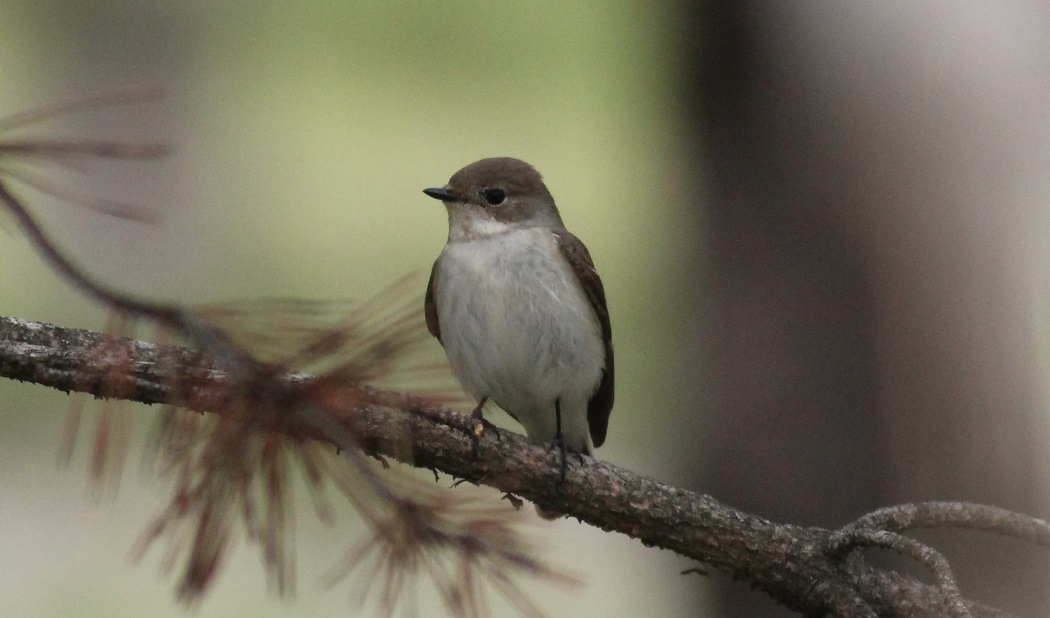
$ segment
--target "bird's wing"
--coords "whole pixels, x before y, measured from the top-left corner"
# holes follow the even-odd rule
[[[603,285],[585,245],[577,237],[565,230],[557,230],[555,235],[559,249],[575,274],[600,324],[605,352],[604,367],[599,385],[588,403],[588,423],[593,444],[597,448],[604,443],[614,399],[614,359],[610,320]],[[430,332],[434,333],[437,326],[436,315]]]
[[[437,272],[437,261],[435,261],[428,283],[424,303],[425,318],[428,330],[432,336],[436,338],[441,342],[440,328],[437,310],[434,295],[435,279]]]

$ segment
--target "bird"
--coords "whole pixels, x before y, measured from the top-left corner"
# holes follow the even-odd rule
[[[561,448],[561,481],[565,481],[567,450],[592,456],[605,441],[614,398],[614,359],[611,327],[604,288],[585,243],[566,229],[553,198],[536,168],[513,157],[484,158],[457,171],[444,187],[424,189],[425,195],[442,201],[447,210],[449,227],[447,241],[433,266],[423,304],[428,331],[443,345],[453,373],[467,393],[479,403],[473,412],[475,448],[485,425],[482,409],[489,400],[495,402],[524,428],[529,438]]]

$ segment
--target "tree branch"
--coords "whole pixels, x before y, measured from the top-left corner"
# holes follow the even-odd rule
[[[483,434],[477,459],[473,455],[468,418],[448,410],[421,405],[419,399],[371,388],[360,406],[346,406],[337,421],[353,431],[368,452],[419,467],[434,469],[531,500],[545,509],[561,512],[607,531],[616,531],[704,563],[759,588],[783,604],[806,615],[871,616],[1001,616],[999,611],[961,599],[947,562],[933,550],[900,535],[919,527],[947,527],[989,531],[1050,547],[1050,526],[1044,521],[992,507],[962,503],[932,503],[883,508],[837,531],[775,523],[731,508],[709,497],[650,480],[594,458],[570,459],[564,483],[559,483],[560,468],[548,449],[509,432]],[[124,338],[117,343],[128,355],[119,365],[128,375],[117,388],[105,377],[114,369],[112,356],[97,353],[101,348],[113,349],[114,341],[104,334],[0,317],[0,376],[72,392],[85,392],[99,398],[118,398],[153,404],[184,405],[187,396],[169,385],[188,383],[187,375],[203,390],[222,383],[227,378],[196,351]],[[856,550],[874,545],[892,548],[931,566],[939,583],[936,587],[866,565]],[[285,379],[309,384],[309,377],[288,375]]]

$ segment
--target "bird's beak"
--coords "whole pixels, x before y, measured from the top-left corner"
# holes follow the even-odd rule
[[[423,190],[423,193],[430,197],[446,202],[463,202],[466,200],[445,188],[428,188]]]

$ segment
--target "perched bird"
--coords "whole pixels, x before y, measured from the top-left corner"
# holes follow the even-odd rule
[[[448,240],[432,269],[425,300],[425,314],[429,331],[443,345],[453,371],[467,393],[479,402],[473,413],[478,434],[483,426],[482,408],[490,398],[519,422],[531,438],[561,447],[563,479],[566,471],[566,448],[591,455],[604,442],[614,398],[614,365],[610,323],[603,286],[585,245],[565,228],[553,199],[537,170],[525,162],[511,158],[486,158],[455,172],[445,187],[424,189],[425,194],[443,202],[448,212],[449,228]]]

